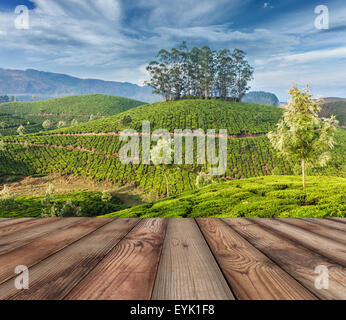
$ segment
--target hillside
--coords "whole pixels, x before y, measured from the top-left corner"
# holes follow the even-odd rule
[[[325,117],[330,117],[331,115],[335,115],[336,119],[338,120],[341,127],[345,127],[346,125],[346,100],[340,100],[342,101],[330,102],[323,105],[322,104],[322,109],[320,113],[320,116]]]
[[[124,114],[97,120],[90,123],[81,124],[72,128],[66,128],[54,132],[69,133],[83,133],[92,132],[96,133],[105,132],[117,132],[129,128],[141,131],[143,119],[150,121],[152,130],[161,129],[166,129],[172,133],[176,129],[202,129],[205,131],[208,129],[227,129],[229,134],[239,135],[243,133],[249,133],[253,134],[266,133],[274,129],[276,124],[283,114],[283,110],[270,106],[247,103],[234,103],[225,101],[203,100],[179,100],[181,101],[161,102],[141,106],[128,111]],[[125,125],[121,123],[125,114],[131,117],[131,122]]]
[[[20,99],[29,98],[33,95],[40,99],[44,98],[68,96],[68,95],[101,94],[120,96],[148,102],[160,101],[160,98],[152,94],[152,89],[148,87],[142,87],[135,84],[111,81],[106,81],[94,79],[82,79],[64,74],[45,72],[32,69],[22,70],[6,70],[0,68],[0,95],[7,95],[16,96]]]
[[[99,95],[84,95],[64,97],[32,102],[12,102],[0,104],[0,122],[5,123],[5,128],[0,127],[0,131],[3,135],[16,134],[17,127],[21,124],[26,127],[26,133],[37,132],[43,130],[42,125],[43,121],[48,119],[52,121],[52,128],[59,121],[66,121],[67,126],[71,120],[75,119],[79,122],[87,122],[92,114],[94,118],[114,115],[146,103],[143,102],[121,97],[97,94]]]
[[[346,217],[346,206],[345,202],[346,194],[346,179],[331,177],[309,177],[306,189],[302,190],[300,177],[292,176],[269,176],[209,185],[206,187],[154,202],[134,207],[106,215],[106,217],[168,217],[173,218],[184,217],[188,218],[201,217],[261,217],[265,218],[280,217]]]
[[[211,129],[227,129],[229,135],[227,141],[227,169],[223,177],[213,178],[217,180],[232,180],[275,174],[292,174],[297,172],[292,163],[286,161],[274,152],[265,134],[274,128],[284,111],[275,107],[243,103],[234,103],[219,101],[188,100],[140,106],[114,116],[101,119],[71,127],[34,135],[3,137],[2,139],[6,144],[5,151],[0,152],[0,174],[45,175],[53,173],[86,177],[90,177],[97,181],[108,181],[121,185],[131,184],[145,192],[160,195],[166,194],[166,184],[163,166],[148,165],[141,163],[124,165],[119,158],[119,150],[126,142],[120,140],[116,132],[128,127],[141,131],[141,121],[150,120],[152,129],[163,128],[172,132],[176,129],[194,128]],[[197,164],[194,156],[194,163],[190,165],[173,165],[168,169],[169,187],[171,195],[196,188],[196,177],[202,171],[207,173],[210,167],[209,163]],[[338,144],[333,152],[333,160],[326,169],[314,169],[312,174],[345,175],[345,131],[339,130],[337,134]],[[127,125],[122,124],[124,118],[132,118]]]

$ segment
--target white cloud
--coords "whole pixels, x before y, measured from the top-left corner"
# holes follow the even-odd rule
[[[244,29],[236,29],[232,22],[251,0],[190,0],[140,0],[134,1],[120,0],[33,0],[36,6],[30,13],[30,30],[16,30],[13,23],[14,17],[13,13],[0,12],[0,55],[1,67],[18,68],[28,67],[56,72],[70,73],[77,76],[102,78],[108,80],[128,81],[141,84],[146,78],[145,64],[162,48],[170,48],[187,39],[189,46],[207,44],[214,48],[231,48],[238,47],[246,51],[249,59],[256,68],[254,88],[271,88],[284,97],[287,89],[294,80],[316,84],[322,91],[322,84],[332,92],[341,92],[341,83],[346,81],[345,63],[340,62],[346,55],[346,32],[342,28],[345,24],[346,8],[343,0],[334,2],[335,6],[330,5],[330,21],[332,29],[328,32],[321,32],[314,28],[314,7],[295,12],[287,11],[264,22],[250,22],[251,27]],[[265,10],[272,6],[268,0]]]

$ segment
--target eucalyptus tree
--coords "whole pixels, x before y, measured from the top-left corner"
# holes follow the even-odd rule
[[[211,50],[207,45],[201,48],[195,47],[189,50],[185,42],[183,42],[178,49],[173,48],[169,51],[163,49],[159,51],[156,60],[151,61],[147,67],[150,77],[146,84],[154,89],[152,93],[161,94],[164,100],[175,100],[187,97],[201,98],[208,99],[214,97],[219,97],[223,99],[233,96],[240,101],[243,96],[249,88],[248,83],[252,78],[253,74],[253,68],[248,64],[243,51],[236,49],[231,53],[227,48],[219,51]]]
[[[240,102],[245,94],[250,88],[247,83],[253,79],[253,74],[254,70],[249,64],[245,58],[247,53],[239,49],[234,49],[232,56],[232,61],[234,76],[234,85],[232,90],[233,94],[237,99]]]

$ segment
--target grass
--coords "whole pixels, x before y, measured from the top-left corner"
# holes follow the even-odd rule
[[[73,205],[79,209],[78,216],[90,217],[99,215],[100,213],[104,214],[123,209],[127,207],[119,198],[112,196],[111,200],[107,202],[102,201],[102,192],[86,191],[79,192],[53,195],[58,206],[61,206],[69,200],[72,201]],[[26,217],[40,217],[43,208],[42,201],[44,196],[29,196],[24,197],[23,196],[7,199],[0,199],[0,218],[11,217],[9,218]]]
[[[17,135],[16,129],[20,124],[24,125],[26,129],[24,133],[33,133],[41,131],[45,131],[42,127],[42,123],[47,119],[52,122],[54,128],[59,121],[65,121],[69,126],[73,119],[77,120],[79,123],[88,122],[92,114],[94,119],[118,114],[135,107],[146,104],[143,102],[115,96],[96,94],[90,95],[80,95],[30,102],[12,102],[0,104],[0,123],[3,122],[7,125],[5,128],[0,128],[0,134],[5,135]]]
[[[196,190],[190,191],[168,198],[105,215],[109,217],[170,217],[174,218],[183,217],[193,218],[198,217],[259,217],[263,218],[280,217],[293,217],[297,218],[308,217],[346,217],[346,179],[335,177],[308,177],[306,187],[303,191],[301,184],[301,176],[267,176],[215,184]]]

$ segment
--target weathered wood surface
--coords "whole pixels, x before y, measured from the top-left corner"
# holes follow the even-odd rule
[[[121,219],[99,218],[47,218],[41,219],[21,218],[17,219],[0,219],[0,299],[143,299],[209,299],[346,299],[346,219],[222,219],[205,218],[193,219]],[[22,264],[29,268],[29,289],[18,290],[15,286],[15,267]],[[328,267],[328,289],[316,287],[316,280],[319,275],[315,269],[320,266]]]

